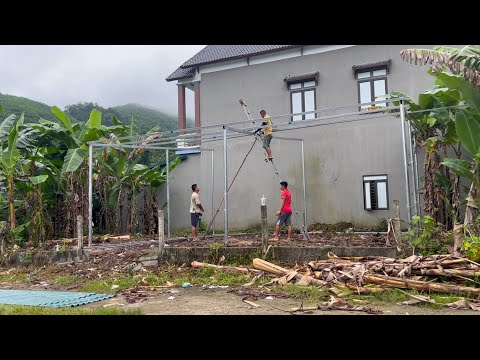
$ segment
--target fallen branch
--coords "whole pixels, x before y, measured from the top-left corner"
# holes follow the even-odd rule
[[[241,286],[248,287],[254,285],[255,282],[261,278],[264,274],[264,272],[262,271],[254,277],[251,281]]]
[[[472,301],[471,300],[467,301],[466,299],[462,299],[457,301],[456,302],[447,304],[448,307],[450,308],[462,310],[469,310],[480,311],[480,304]]]
[[[248,300],[247,301],[245,297],[244,299],[241,300],[249,305],[253,306],[255,308],[262,306],[260,305]]]
[[[374,309],[370,307],[364,306],[359,306],[348,304],[345,299],[340,298],[336,298],[331,295],[329,302],[325,305],[318,305],[318,310],[335,310],[352,311],[356,311],[365,312],[371,314],[381,314],[382,311]]]

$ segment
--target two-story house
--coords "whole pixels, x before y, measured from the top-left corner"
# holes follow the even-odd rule
[[[165,80],[178,82],[178,125],[180,130],[186,127],[185,91],[194,91],[196,127],[232,122],[246,119],[238,100],[245,99],[254,118],[260,118],[259,111],[265,109],[271,117],[347,105],[357,104],[352,107],[324,113],[327,115],[361,111],[358,104],[373,101],[392,91],[402,91],[416,98],[417,94],[433,85],[433,78],[426,73],[426,68],[416,67],[402,61],[399,54],[404,48],[431,48],[431,45],[209,45],[185,62]],[[281,134],[304,140],[305,158],[307,224],[349,222],[363,226],[376,225],[381,218],[391,218],[393,200],[398,199],[403,210],[406,203],[401,124],[397,117],[386,115],[382,117],[322,126],[294,128]],[[223,142],[209,142],[207,147],[215,149],[215,172],[213,180],[210,168],[211,153],[193,153],[175,169],[170,186],[171,229],[187,228],[189,224],[188,208],[191,184],[200,183],[202,200],[206,209],[205,220],[211,219],[210,191],[214,191],[215,210],[223,197]],[[275,218],[275,213],[280,201],[279,186],[258,145],[247,160],[229,194],[229,223],[232,228],[241,228],[260,223],[260,198],[264,195],[267,199],[270,224]],[[302,169],[299,143],[275,139],[275,133],[271,144],[276,165],[283,178],[289,182],[295,207],[302,217],[303,207]],[[229,159],[228,170],[230,179],[237,170],[254,140],[253,136],[230,140],[228,144]],[[305,114],[291,117],[295,123],[311,119],[316,114]],[[222,226],[223,218],[222,213],[217,218],[217,226]]]

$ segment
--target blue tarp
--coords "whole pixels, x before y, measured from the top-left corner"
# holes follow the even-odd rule
[[[38,306],[58,308],[63,307],[72,307],[94,302],[99,301],[113,297],[115,295],[93,293],[73,292],[43,291],[17,290],[0,290],[0,304]]]

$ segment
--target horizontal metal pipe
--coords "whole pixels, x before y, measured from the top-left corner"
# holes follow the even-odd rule
[[[187,150],[189,149],[176,148],[164,147],[160,147],[144,145],[126,145],[121,143],[119,144],[101,144],[95,143],[97,144],[91,144],[92,146],[97,147],[104,147],[119,148],[146,149],[165,150],[176,151]],[[195,150],[204,151],[214,151],[214,149],[206,148],[195,148]]]
[[[315,114],[321,112],[339,110],[352,107],[357,107],[375,104],[384,103],[391,103],[402,100],[408,100],[408,98],[397,98],[395,99],[391,99],[381,100],[365,103],[361,103],[351,104],[326,108],[305,112],[278,115],[269,117],[272,119],[278,119],[282,118],[315,113]],[[182,132],[197,132],[197,130],[201,130],[211,128],[235,125],[263,121],[263,118],[258,118],[256,119],[244,120],[227,123],[207,125],[200,127],[196,127],[192,128],[182,129],[144,134],[148,136],[155,135],[161,135],[176,134]],[[139,136],[137,134],[132,136],[119,137],[115,140],[121,140],[134,138]],[[106,140],[98,140],[91,142],[98,142],[109,141],[108,139]],[[370,112],[368,111],[366,112],[357,112],[360,114],[364,114]],[[389,108],[390,111],[393,108]],[[325,119],[330,117],[324,117]]]
[[[276,125],[270,126],[276,131],[282,131],[329,125],[334,124],[338,124],[371,119],[390,116],[391,114],[382,112],[380,115],[378,109],[373,111],[363,112],[358,112],[317,118],[291,122],[281,125]],[[223,139],[222,132],[207,133],[206,135],[205,141],[202,135],[197,135],[199,140],[208,142],[210,138],[214,138],[210,141],[218,141]],[[250,133],[246,134],[229,135],[229,139],[234,138],[238,138],[252,135]],[[340,119],[343,117],[354,116],[357,115],[361,115],[360,118],[354,119]],[[229,127],[227,128],[239,133],[243,133],[242,129],[237,129]],[[399,109],[399,106],[388,108],[388,111]],[[323,122],[312,125],[309,124],[312,122],[321,120]],[[161,142],[161,139],[156,139],[159,140],[158,144],[166,144],[166,142]],[[109,144],[114,147],[123,143],[117,144]],[[369,114],[379,114],[372,116],[365,116]],[[261,128],[270,127],[268,125],[260,127]],[[299,126],[307,123],[307,126]],[[91,142],[94,144],[102,144],[100,143]],[[334,121],[325,121],[329,119]],[[136,142],[132,142],[131,144],[136,144]],[[152,140],[153,143],[155,140]]]

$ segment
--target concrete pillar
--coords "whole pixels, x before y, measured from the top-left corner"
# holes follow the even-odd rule
[[[198,82],[194,83],[194,96],[195,116],[195,127],[197,128],[201,127],[200,108],[200,84],[201,83]],[[201,132],[200,130],[196,130],[197,134],[200,134]],[[197,142],[198,145],[200,145],[200,138]]]
[[[186,112],[185,91],[185,86],[180,84],[176,86],[178,86],[178,128],[179,130],[187,128],[186,127]]]

